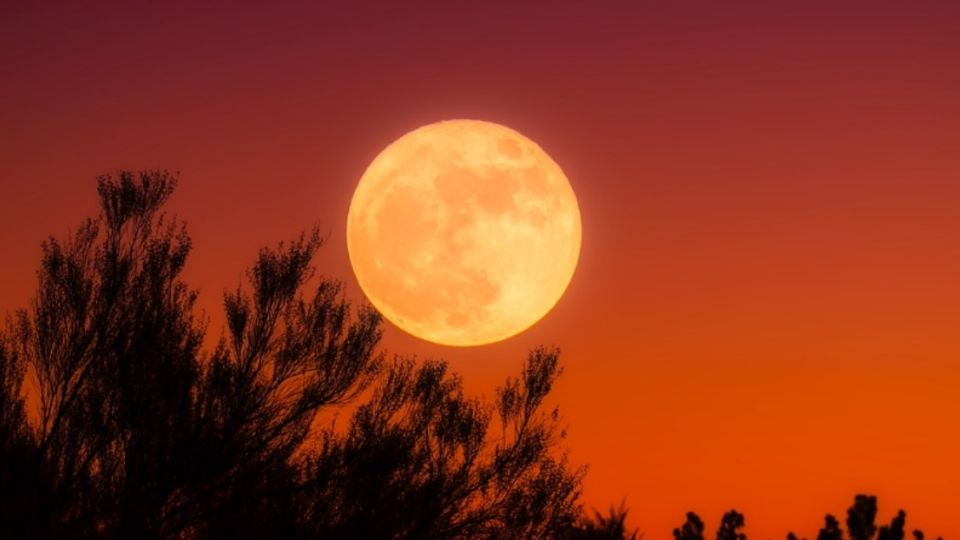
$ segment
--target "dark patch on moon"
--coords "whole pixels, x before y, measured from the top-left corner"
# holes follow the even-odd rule
[[[514,189],[504,189],[503,179],[511,180],[507,174],[487,167],[479,174],[474,169],[458,168],[451,169],[433,178],[434,185],[441,199],[455,210],[473,204],[484,211],[494,214],[501,214],[515,210],[516,206],[513,199]]]
[[[522,150],[518,142],[512,138],[505,137],[500,139],[497,144],[497,149],[499,153],[510,159],[519,159],[522,155]]]

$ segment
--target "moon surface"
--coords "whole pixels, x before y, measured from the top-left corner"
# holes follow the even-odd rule
[[[364,172],[352,199],[347,219],[347,246],[352,267],[366,296],[389,321],[414,336],[443,345],[472,346],[500,341],[524,331],[550,311],[568,287],[578,261],[581,243],[581,218],[575,194],[561,168],[534,142],[506,126],[475,120],[450,120],[427,125],[401,136],[378,155]]]

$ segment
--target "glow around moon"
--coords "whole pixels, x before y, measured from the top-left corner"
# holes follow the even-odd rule
[[[438,344],[469,346],[500,341],[525,330],[545,315],[559,300],[572,278],[579,256],[581,241],[581,219],[576,197],[562,170],[537,144],[513,130],[497,124],[471,120],[454,120],[431,124],[407,133],[384,149],[367,168],[354,193],[347,221],[347,244],[351,263],[360,285],[372,304],[389,320],[408,333]]]

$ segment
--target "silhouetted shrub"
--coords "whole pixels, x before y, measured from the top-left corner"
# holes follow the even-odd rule
[[[226,334],[213,351],[204,352],[205,323],[195,315],[196,294],[180,277],[192,245],[183,225],[161,212],[175,187],[175,178],[160,171],[100,178],[98,188],[102,214],[85,222],[68,240],[44,242],[37,295],[31,307],[16,314],[0,343],[0,529],[17,537],[173,538],[278,537],[367,538],[478,538],[551,537],[567,530],[577,516],[582,469],[571,468],[557,448],[559,412],[540,412],[559,372],[557,351],[532,351],[519,378],[508,380],[493,404],[465,397],[459,379],[440,360],[418,364],[402,358],[387,363],[377,351],[380,316],[369,307],[351,310],[335,281],[314,278],[311,261],[322,240],[315,231],[272,249],[263,249],[247,275],[247,284],[225,294]],[[338,409],[362,394],[366,399],[353,412],[346,432],[314,427],[318,413]],[[25,371],[35,375],[39,404],[36,423],[27,423],[21,391]]]
[[[578,488],[579,473],[569,474],[565,460],[552,458],[548,452],[556,438],[556,411],[545,416],[537,412],[558,373],[556,353],[537,349],[530,356],[519,379],[511,379],[499,393],[496,408],[500,435],[491,447],[484,438],[492,419],[492,408],[464,396],[459,378],[448,373],[446,364],[428,361],[418,366],[408,359],[392,362],[370,399],[356,411],[344,438],[326,431],[319,451],[307,460],[307,506],[304,510],[312,530],[323,531],[322,537],[347,538],[378,538],[400,536],[406,538],[477,538],[481,537],[536,538],[552,537],[569,525],[578,510],[572,504]]]
[[[876,528],[875,521],[877,510],[876,497],[865,495],[856,495],[854,505],[847,511],[847,529],[851,540],[871,540],[876,533]]]
[[[905,536],[905,523],[906,515],[903,510],[899,510],[897,515],[892,520],[890,526],[883,526],[879,529],[878,536],[878,540],[903,540]]]
[[[816,540],[842,540],[843,536],[842,530],[840,528],[840,524],[836,517],[830,514],[826,514],[824,521],[825,521],[824,526],[819,532]]]
[[[44,527],[47,518],[44,507],[48,500],[49,487],[46,475],[37,456],[37,447],[28,428],[21,392],[24,376],[25,366],[8,336],[0,334],[0,536],[13,538],[42,537],[47,534]]]
[[[579,521],[564,537],[569,540],[637,540],[639,534],[637,530],[629,530],[626,525],[626,521],[628,513],[625,502],[621,502],[619,507],[611,506],[606,516],[597,511],[593,511],[593,516],[583,515]]]
[[[877,532],[874,522],[877,511],[877,497],[865,495],[857,495],[852,506],[848,510],[848,529],[849,538],[869,538]],[[746,535],[739,530],[745,525],[744,515],[732,510],[723,515],[717,534],[717,540],[746,540]],[[673,530],[673,535],[676,540],[703,539],[704,524],[695,513],[689,512],[684,526]],[[901,540],[905,537],[906,513],[900,509],[889,525],[879,528],[878,540]],[[817,540],[842,540],[844,536],[838,520],[832,514],[826,514],[824,526],[818,533]],[[912,534],[916,540],[924,540],[924,534],[921,530],[915,529]],[[797,536],[792,531],[787,534],[787,540],[797,540]]]
[[[676,540],[703,540],[704,524],[697,514],[689,511],[686,516],[686,521],[681,527],[673,530],[673,535]]]
[[[744,515],[732,509],[722,517],[720,526],[717,532],[716,540],[745,540],[746,536],[739,530],[744,527],[745,523]]]

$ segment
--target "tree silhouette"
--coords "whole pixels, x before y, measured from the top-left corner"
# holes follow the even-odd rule
[[[716,537],[717,540],[746,540],[746,535],[739,531],[744,527],[745,523],[744,515],[734,510],[732,510],[723,515]]]
[[[883,526],[879,529],[878,536],[878,540],[903,540],[905,537],[905,525],[906,515],[902,508],[892,520],[890,526]]]
[[[688,512],[686,515],[686,521],[681,527],[673,530],[673,535],[676,540],[703,540],[704,524],[697,514],[693,512]]]
[[[722,516],[716,535],[716,540],[746,540],[746,535],[739,530],[745,526],[745,516],[735,510],[731,510]],[[704,523],[696,513],[688,512],[686,516],[686,521],[681,527],[673,529],[673,535],[676,540],[703,540]]]
[[[819,532],[816,540],[842,540],[843,536],[843,532],[840,528],[840,524],[836,517],[830,514],[827,514],[824,519],[824,527]]]
[[[24,404],[21,392],[25,368],[8,335],[0,334],[0,530],[13,538],[40,537],[45,534],[43,526],[46,515],[43,508],[47,501],[48,482],[37,456],[36,447],[27,426]]]
[[[542,412],[543,403],[560,371],[556,350],[533,350],[519,378],[509,379],[492,404],[465,397],[459,380],[442,361],[385,360],[377,350],[380,316],[369,307],[351,310],[335,281],[316,277],[310,263],[323,241],[316,231],[260,253],[242,285],[224,296],[227,331],[212,352],[203,348],[207,324],[194,313],[197,294],[180,279],[192,244],[182,224],[161,211],[175,189],[176,179],[166,172],[123,173],[98,179],[101,215],[85,222],[69,239],[45,241],[35,301],[11,320],[0,344],[0,531],[29,531],[30,537],[167,538],[284,537],[363,538],[483,538],[550,537],[568,529],[577,515],[582,468],[571,468],[556,446],[561,437],[558,411]],[[28,422],[22,393],[25,372],[32,375],[39,403],[35,421]],[[319,415],[344,409],[351,416],[346,430],[316,427]],[[343,405],[363,397],[354,410]]]
[[[554,459],[548,451],[556,437],[556,410],[548,415],[537,412],[559,372],[556,352],[537,350],[530,354],[519,379],[512,379],[499,391],[496,407],[501,432],[491,447],[483,441],[492,417],[491,408],[463,395],[460,378],[448,374],[446,364],[430,361],[417,366],[410,360],[393,361],[371,399],[360,407],[352,419],[346,436],[338,438],[327,430],[320,451],[307,462],[307,473],[312,482],[304,514],[311,520],[311,528],[330,538],[383,538],[400,531],[403,537],[430,538],[545,538],[569,526],[577,511],[574,502],[581,472],[568,473],[564,458]],[[331,504],[341,511],[328,512]]]
[[[564,538],[571,540],[637,540],[640,533],[636,530],[628,530],[626,523],[628,512],[624,500],[618,507],[611,506],[606,516],[595,510],[592,517],[586,515],[581,518],[579,523],[569,531]]]
[[[876,528],[875,521],[877,510],[877,506],[876,497],[860,494],[855,497],[854,505],[848,510],[846,523],[849,535],[851,540],[871,540],[876,533]]]
[[[904,540],[906,525],[906,513],[901,509],[888,526],[880,527],[878,535],[874,522],[877,511],[876,496],[856,495],[853,505],[848,510],[848,533],[850,538],[870,538],[876,534],[878,540]],[[746,535],[740,532],[745,522],[744,516],[732,509],[723,516],[717,534],[717,540],[746,540]],[[687,520],[683,526],[674,530],[673,535],[676,540],[702,540],[704,525],[698,516],[692,512],[687,514]],[[826,514],[824,526],[818,533],[817,540],[842,540],[844,536],[838,520],[832,514]],[[915,529],[912,533],[916,540],[923,540],[925,536],[921,530]],[[793,532],[789,532],[786,540],[798,540]],[[621,509],[625,513],[627,509]]]

